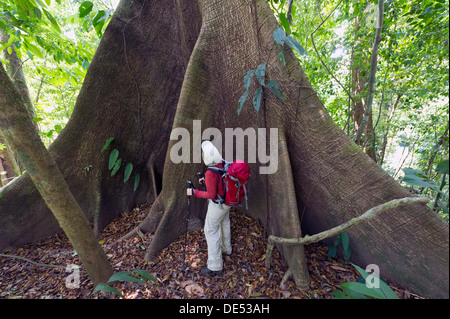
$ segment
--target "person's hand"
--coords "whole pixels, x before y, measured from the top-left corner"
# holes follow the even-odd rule
[[[193,194],[193,189],[191,188],[187,188],[187,196],[192,196]]]
[[[204,178],[200,178],[199,180],[199,184],[203,184],[205,180]]]

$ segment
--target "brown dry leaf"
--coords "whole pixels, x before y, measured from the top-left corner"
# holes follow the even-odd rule
[[[194,283],[193,280],[186,280],[188,281],[184,281],[180,283],[180,287],[182,288],[186,288],[185,287]]]
[[[349,271],[348,269],[338,266],[332,265],[329,267],[331,268],[338,271]]]
[[[271,270],[267,270],[264,265],[267,240],[264,229],[261,223],[233,209],[230,213],[233,253],[230,258],[224,258],[224,275],[215,277],[202,277],[199,270],[207,263],[207,246],[203,230],[189,231],[186,259],[191,263],[187,271],[181,271],[184,264],[183,244],[186,237],[183,235],[167,247],[150,263],[144,260],[145,252],[140,246],[151,242],[153,235],[147,233],[128,240],[118,240],[126,233],[137,226],[151,208],[151,204],[123,214],[111,222],[101,234],[105,240],[103,247],[115,271],[130,271],[136,269],[145,269],[157,278],[159,284],[143,289],[138,289],[132,285],[124,285],[117,288],[128,298],[145,299],[153,298],[175,299],[184,298],[227,298],[234,299],[261,296],[277,299],[284,298],[332,298],[331,292],[340,286],[341,282],[356,281],[358,275],[352,266],[346,266],[335,260],[329,261],[327,255],[327,246],[318,243],[305,246],[305,253],[311,278],[311,289],[305,293],[299,291],[292,280],[286,282],[282,290],[280,283],[287,269],[287,265],[276,248],[273,250]],[[81,298],[108,298],[99,294],[90,294],[94,288],[86,273],[81,273],[80,289],[68,289],[63,285],[68,274],[63,270],[46,267],[40,267],[16,259],[0,257],[0,298],[4,299],[21,297],[25,299],[62,298],[70,299]],[[1,253],[23,256],[36,262],[60,265],[78,264],[83,268],[78,256],[73,256],[74,249],[64,234],[57,234],[34,244]],[[393,287],[400,297],[417,299],[422,297],[407,291]]]
[[[202,296],[204,295],[204,290],[200,285],[196,283],[192,283],[192,284],[186,286],[185,289],[190,295],[194,295],[194,294]]]

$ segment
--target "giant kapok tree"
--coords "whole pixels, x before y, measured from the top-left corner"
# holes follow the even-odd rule
[[[271,174],[260,174],[261,161],[250,163],[251,173],[248,214],[262,222],[269,234],[290,238],[295,238],[329,229],[363,213],[374,206],[411,195],[366,155],[332,120],[305,75],[301,66],[288,45],[282,46],[274,40],[273,32],[280,27],[265,0],[176,0],[160,1],[142,0],[128,1],[122,0],[106,30],[88,71],[69,123],[49,148],[50,152],[78,203],[88,218],[94,222],[97,233],[122,211],[132,209],[135,205],[154,201],[146,219],[138,226],[141,231],[154,233],[147,258],[152,258],[185,231],[186,179],[192,179],[195,172],[205,168],[192,157],[199,151],[198,137],[193,136],[193,126],[201,123],[203,139],[214,139],[205,128],[217,128],[225,138],[225,128],[267,129],[265,143],[267,153],[277,153],[277,170]],[[448,224],[437,216],[422,203],[396,208],[348,231],[351,241],[353,262],[362,265],[379,264],[382,276],[429,297],[448,297]],[[0,249],[21,246],[62,230],[28,175],[24,174],[3,188],[0,203]],[[302,245],[280,245],[279,249],[287,262],[297,285],[303,289],[308,288],[308,277]],[[169,153],[180,137],[170,135],[175,128],[185,128],[189,134],[189,160],[175,163]],[[202,201],[194,201],[191,218],[201,218],[205,211]],[[111,177],[110,156],[112,149],[119,160],[117,173]],[[278,58],[281,48],[284,53],[285,65]],[[260,67],[250,80],[244,76]],[[278,128],[276,137],[269,134],[270,128]],[[115,138],[104,152],[105,141]],[[245,102],[241,98],[248,89],[249,95]],[[124,174],[130,175],[124,184]]]

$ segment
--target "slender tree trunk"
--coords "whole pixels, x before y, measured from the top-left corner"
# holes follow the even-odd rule
[[[381,34],[383,22],[384,6],[384,0],[378,0],[378,8],[376,24],[376,33],[374,41],[371,55],[370,66],[370,70],[368,82],[369,92],[368,91],[367,101],[363,118],[356,134],[355,139],[355,143],[359,144],[369,121],[372,122],[371,118],[372,116],[372,106],[375,90],[375,80],[377,67],[378,51],[378,47],[381,40]],[[367,137],[367,140],[372,141],[371,137]],[[373,131],[372,129],[372,134],[374,134]],[[372,145],[372,150],[374,147]]]
[[[112,269],[104,253],[92,231],[85,215],[74,198],[56,164],[41,141],[28,113],[24,101],[13,85],[2,66],[0,66],[0,126],[2,134],[18,155],[21,162],[24,166],[36,187],[55,217],[59,224],[66,234],[87,270],[94,284],[107,281],[112,274]]]
[[[353,134],[355,137],[363,121],[364,115],[366,111],[366,97],[368,92],[367,87],[369,70],[368,63],[363,57],[362,49],[367,41],[365,36],[360,36],[358,32],[361,27],[361,18],[357,17],[355,21],[355,42],[359,44],[352,47],[351,64],[351,93],[353,97],[352,104],[351,115],[354,127],[353,128]],[[363,138],[357,144],[361,146],[365,153],[376,162],[375,146],[373,141],[375,141],[373,127],[372,113],[370,110],[367,126],[365,129]]]
[[[398,93],[396,100],[393,105],[386,119],[386,127],[384,131],[383,140],[382,144],[380,147],[379,164],[381,168],[383,164],[386,152],[386,150],[391,123],[391,121],[394,115],[395,111],[396,110],[401,97],[402,97],[402,93]]]
[[[22,66],[22,62],[17,55],[14,44],[10,46],[11,50],[10,54],[6,48],[2,51],[4,58],[9,62],[6,66],[6,70],[16,89],[23,99],[27,110],[32,118],[36,117],[36,116],[29,92]],[[6,164],[6,175],[9,181],[14,176],[20,175],[23,170],[15,155],[12,151],[6,140],[0,138],[4,142],[6,149],[1,151],[1,156],[4,160]],[[0,43],[7,43],[9,39],[9,35],[6,34],[5,31],[0,29]],[[32,124],[37,127],[36,123]]]

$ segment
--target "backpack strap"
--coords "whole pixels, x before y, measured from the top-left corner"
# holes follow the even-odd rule
[[[207,170],[220,174],[222,176],[226,171],[225,172],[224,168],[214,167],[216,166],[209,166],[211,167],[207,167]]]
[[[223,183],[223,178],[226,171],[222,168],[220,168],[213,166],[211,166],[206,169],[213,172],[214,172],[220,175],[221,176],[221,180]],[[213,200],[213,201],[221,206],[224,202],[225,204],[225,193],[223,197],[217,193],[217,195],[216,193],[217,199]]]

